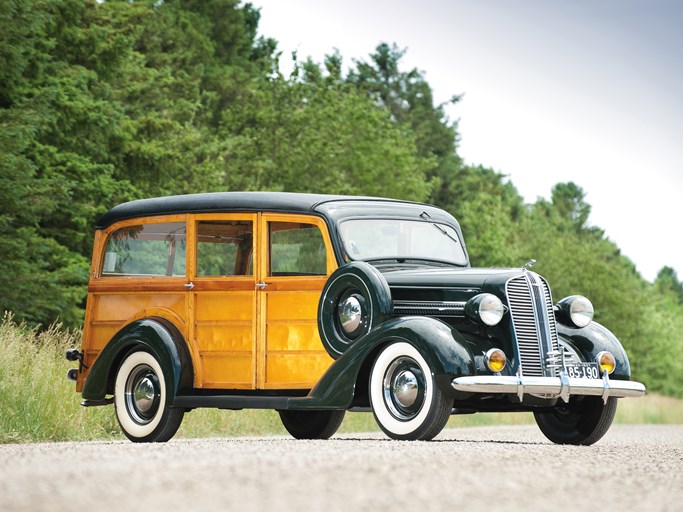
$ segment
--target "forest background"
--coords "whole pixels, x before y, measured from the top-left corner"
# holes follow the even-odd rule
[[[683,286],[672,267],[662,268],[653,284],[646,281],[601,229],[588,223],[591,209],[579,184],[557,183],[550,199],[527,204],[506,176],[483,166],[466,163],[458,156],[459,127],[433,99],[430,85],[420,71],[402,68],[402,48],[381,42],[365,59],[346,63],[338,52],[329,54],[322,63],[295,56],[292,74],[282,75],[276,40],[257,36],[259,11],[233,0],[0,0],[0,272],[6,283],[0,290],[0,308],[25,325],[46,327],[59,320],[65,328],[79,328],[83,316],[95,220],[112,206],[129,200],[162,195],[231,190],[267,190],[385,196],[433,203],[451,212],[461,223],[473,266],[520,266],[535,257],[535,269],[550,281],[555,298],[580,293],[593,300],[597,321],[606,325],[620,338],[630,357],[634,378],[643,381],[650,391],[683,398]]]

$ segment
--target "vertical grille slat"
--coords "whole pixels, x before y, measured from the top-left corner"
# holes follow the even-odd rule
[[[511,279],[506,286],[506,291],[513,322],[513,328],[519,354],[522,374],[528,376],[556,376],[555,369],[545,364],[549,351],[558,351],[558,341],[551,294],[549,287],[544,279],[532,272],[526,272],[522,275]]]

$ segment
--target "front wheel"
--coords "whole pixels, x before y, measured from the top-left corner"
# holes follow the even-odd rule
[[[429,440],[439,434],[447,422],[452,410],[453,401],[447,398],[436,385],[430,367],[418,350],[407,342],[395,342],[385,347],[375,361],[369,378],[369,393],[372,410],[378,425],[390,438],[402,440]]]
[[[329,439],[337,430],[341,424],[345,415],[345,410],[328,410],[306,411],[280,410],[279,414],[282,422],[287,431],[296,439]]]
[[[117,419],[122,430],[128,439],[134,442],[165,442],[172,438],[181,424],[184,414],[184,410],[171,408],[166,404],[167,394],[163,370],[155,357],[148,352],[137,351],[126,356],[118,370],[115,382],[114,402]]]
[[[568,404],[563,402],[550,412],[534,413],[535,419],[540,429],[549,440],[558,444],[589,445],[593,444],[602,438],[611,426],[617,407],[617,398],[611,396],[604,404],[601,397],[591,396],[573,397]]]

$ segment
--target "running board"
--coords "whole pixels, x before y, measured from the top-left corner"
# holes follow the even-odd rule
[[[110,398],[106,398],[98,400],[88,400],[86,399],[81,402],[81,405],[85,407],[89,407],[102,406],[108,405],[114,403],[114,399],[115,398],[111,397]]]
[[[289,401],[295,397],[287,396],[255,396],[233,395],[210,395],[184,396],[176,396],[172,407],[189,409],[200,408],[212,408],[237,410],[242,409],[273,409],[284,410],[289,409]]]

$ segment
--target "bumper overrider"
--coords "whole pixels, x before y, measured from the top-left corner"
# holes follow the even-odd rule
[[[493,394],[516,394],[522,402],[524,394],[537,395],[553,398],[559,398],[568,403],[570,396],[601,396],[605,403],[609,397],[638,397],[644,395],[646,390],[644,384],[634,381],[610,380],[606,371],[601,379],[577,378],[569,378],[564,372],[560,372],[560,377],[526,377],[521,375],[511,376],[484,375],[478,376],[464,376],[453,379],[451,385],[457,391],[463,392]]]

